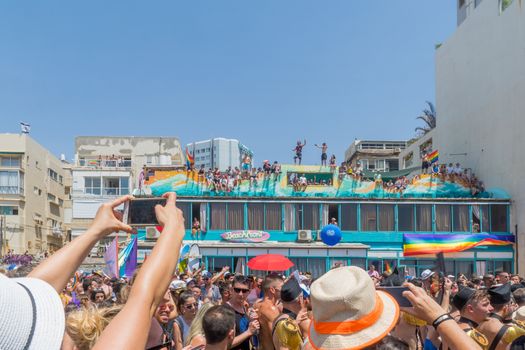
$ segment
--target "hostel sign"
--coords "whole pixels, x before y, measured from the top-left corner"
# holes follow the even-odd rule
[[[229,242],[244,243],[256,243],[266,241],[270,236],[269,232],[254,230],[239,230],[237,231],[231,231],[221,234],[222,239]]]

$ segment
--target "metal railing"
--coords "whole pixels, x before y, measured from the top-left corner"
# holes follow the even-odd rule
[[[105,167],[116,168],[129,168],[133,165],[131,159],[112,159],[86,158],[82,158],[78,160],[78,166],[84,167],[101,168]]]

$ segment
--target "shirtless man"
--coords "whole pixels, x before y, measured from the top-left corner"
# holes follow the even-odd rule
[[[320,148],[322,153],[321,154],[321,164],[322,166],[326,166],[327,164],[327,144],[323,142],[321,146],[320,146],[317,144],[314,145],[319,148]]]
[[[259,340],[261,349],[273,349],[272,329],[274,320],[280,315],[280,311],[277,305],[280,300],[282,287],[284,283],[281,277],[276,275],[270,275],[265,278],[263,283],[264,299],[260,302],[254,305],[255,309],[258,310],[260,329]]]
[[[489,342],[485,335],[478,330],[479,324],[486,321],[493,309],[490,303],[489,295],[486,290],[476,290],[466,287],[464,287],[454,296],[453,301],[454,306],[459,310],[461,318],[458,320],[458,324],[462,330],[474,340],[484,349],[488,346]]]
[[[302,157],[302,150],[303,148],[306,144],[306,139],[305,139],[303,144],[302,145],[300,141],[297,141],[297,145],[296,146],[292,151],[295,151],[294,162],[294,164],[296,164],[298,159],[299,163],[299,165],[301,165]]]
[[[512,301],[510,283],[508,283],[497,287],[489,289],[488,291],[494,310],[489,316],[488,319],[480,324],[479,329],[487,338],[490,344],[488,348],[490,350],[500,350],[507,349],[512,342],[519,337],[525,335],[525,329],[519,324],[513,324],[508,322],[511,321],[511,316],[514,310],[514,305]]]

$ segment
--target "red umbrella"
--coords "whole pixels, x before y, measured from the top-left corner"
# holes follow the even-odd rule
[[[294,265],[289,259],[282,255],[276,254],[265,254],[253,258],[249,260],[247,264],[249,268],[253,270],[270,271],[284,271],[288,269]]]

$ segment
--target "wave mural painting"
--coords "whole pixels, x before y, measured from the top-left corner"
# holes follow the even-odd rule
[[[159,196],[169,191],[173,191],[182,196],[216,196],[225,197],[230,196],[237,197],[241,196],[256,197],[330,197],[353,198],[491,198],[490,190],[473,195],[471,187],[465,182],[460,179],[453,181],[446,181],[439,177],[428,174],[417,175],[410,180],[401,192],[393,188],[386,188],[381,181],[370,179],[361,179],[345,174],[339,174],[337,167],[333,172],[329,167],[323,166],[291,165],[282,165],[280,174],[267,175],[260,173],[247,179],[236,180],[234,185],[229,184],[227,190],[218,189],[217,184],[196,171],[178,170],[154,170],[145,183],[147,194]],[[307,179],[304,186],[295,186],[294,177]]]

